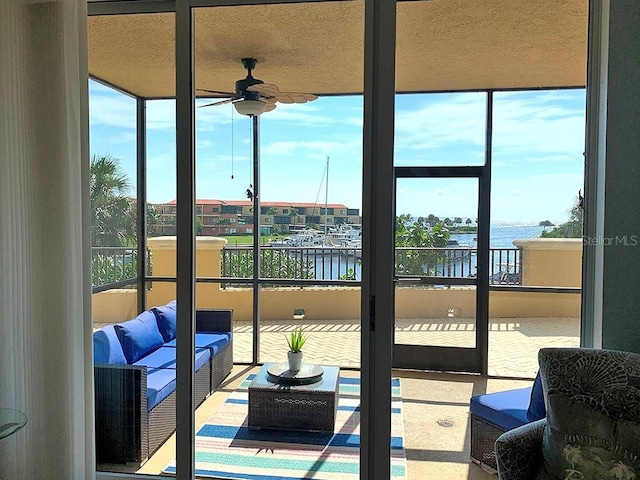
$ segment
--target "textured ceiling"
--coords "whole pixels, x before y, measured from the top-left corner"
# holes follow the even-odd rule
[[[494,88],[528,88],[584,85],[586,77],[588,0],[431,0],[398,3],[396,64],[397,91],[402,92],[468,90]],[[279,86],[281,90],[323,94],[362,93],[363,87],[364,2],[358,0],[233,7],[202,8],[195,11],[196,87],[233,92],[235,81],[247,75],[239,60],[245,56],[259,59],[253,76]],[[175,90],[173,14],[92,16],[88,21],[90,75],[142,97],[150,98],[173,97]]]

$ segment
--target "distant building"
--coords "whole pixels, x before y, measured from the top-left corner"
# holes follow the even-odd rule
[[[260,223],[261,232],[266,234],[287,233],[306,226],[313,226],[320,229],[325,225],[330,226],[346,223],[351,224],[361,224],[360,209],[352,209],[342,204],[332,204],[322,205],[310,203],[292,202],[261,202]],[[249,200],[232,200],[198,199],[195,204],[196,220],[200,228],[199,235],[210,236],[237,234],[248,234],[253,232],[253,202]],[[168,203],[148,205],[154,209],[155,215],[149,215],[149,235],[154,236],[175,234],[175,221],[177,204],[175,199]]]

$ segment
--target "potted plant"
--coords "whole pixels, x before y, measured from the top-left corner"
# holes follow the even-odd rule
[[[308,337],[304,335],[301,327],[298,327],[286,337],[289,348],[288,356],[289,370],[292,371],[299,371],[301,365],[303,354],[302,349]]]

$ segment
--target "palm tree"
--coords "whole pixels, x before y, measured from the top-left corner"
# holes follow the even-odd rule
[[[147,204],[146,212],[147,224],[147,233],[150,237],[158,235],[161,231],[161,227],[158,227],[161,225],[162,221],[160,213],[157,208],[153,205]]]
[[[467,218],[466,221],[466,225],[469,226],[472,224],[472,220],[469,218]]]
[[[127,196],[131,189],[131,185],[126,175],[122,172],[119,159],[109,155],[93,155],[90,162],[90,197],[91,237],[93,246],[119,246],[136,245],[136,219],[135,202]]]
[[[291,208],[289,214],[290,218],[291,217],[294,227],[296,224],[297,218],[299,214],[299,210],[296,208]]]
[[[277,208],[273,207],[267,208],[266,215],[276,215],[278,212]]]

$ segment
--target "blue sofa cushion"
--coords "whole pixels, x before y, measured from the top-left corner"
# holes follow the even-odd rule
[[[172,393],[176,388],[176,370],[172,369],[156,369],[154,370],[148,371],[147,380],[147,410],[149,411]]]
[[[138,360],[134,365],[139,366],[146,366],[149,372],[159,369],[176,369],[176,348],[164,346],[158,349],[146,356]],[[199,370],[203,366],[210,360],[211,356],[210,350],[206,348],[197,348],[195,355],[195,371]]]
[[[195,333],[195,344],[196,348],[202,347],[210,349],[212,357],[214,356],[227,345],[230,343],[232,336],[232,332],[218,332],[214,333]],[[172,347],[176,347],[176,341],[175,339],[165,344],[165,346]]]
[[[155,314],[157,322],[158,328],[162,336],[165,343],[170,341],[176,338],[177,321],[176,314],[175,304],[171,306],[170,305],[152,308],[151,311]]]
[[[510,430],[525,424],[530,423],[527,417],[527,411],[531,395],[532,387],[517,389],[475,396],[471,398],[470,407],[471,414],[491,423],[505,430]]]
[[[160,347],[164,343],[162,336],[159,332],[155,314],[150,311],[145,311],[132,320],[115,325],[115,329],[122,346],[127,363],[132,364],[144,356]]]
[[[530,401],[527,413],[527,417],[530,422],[536,421],[546,417],[546,412],[543,389],[539,371],[535,378],[531,393]]]
[[[120,342],[118,338],[117,334],[113,325],[109,325],[97,330],[93,335],[94,357],[94,364],[100,364],[104,363],[113,364],[126,364],[127,362]]]

